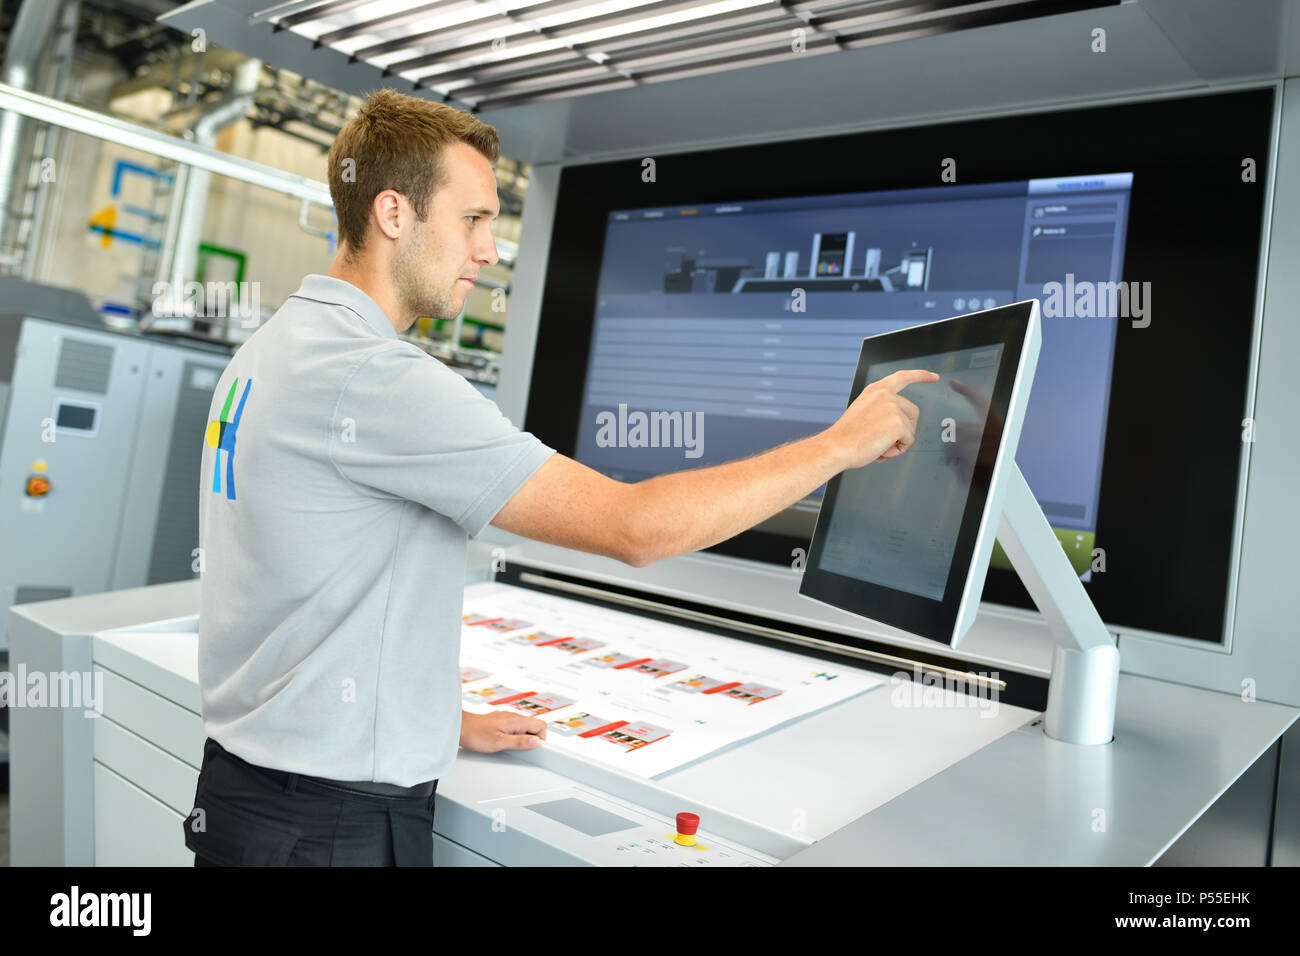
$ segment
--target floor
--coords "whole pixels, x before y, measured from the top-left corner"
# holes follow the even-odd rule
[[[8,867],[10,863],[10,795],[6,788],[5,792],[0,792],[0,866]],[[0,748],[6,756],[0,774],[4,774],[6,781],[8,771],[7,756],[9,748],[7,732],[7,714],[0,714]],[[7,656],[0,652],[0,667],[7,666]]]
[[[10,801],[9,794],[0,794],[0,866],[9,867],[9,852],[10,848],[9,829],[9,809]]]

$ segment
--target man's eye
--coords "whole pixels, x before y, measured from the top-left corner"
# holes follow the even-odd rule
[[[480,217],[476,216],[468,216],[464,218],[466,218],[473,224]]]

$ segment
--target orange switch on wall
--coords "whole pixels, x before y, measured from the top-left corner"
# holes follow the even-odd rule
[[[51,488],[51,482],[46,474],[47,466],[45,462],[39,460],[32,463],[32,473],[28,476],[25,486],[25,494],[30,497],[43,497],[48,494]]]

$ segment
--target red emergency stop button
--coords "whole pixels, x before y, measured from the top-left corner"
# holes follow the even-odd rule
[[[26,482],[25,491],[26,495],[30,497],[37,498],[43,497],[47,495],[52,487],[50,481],[46,476],[38,474],[33,474],[28,477]]]
[[[676,816],[676,828],[677,832],[674,840],[677,844],[685,846],[694,846],[696,842],[696,834],[698,830],[700,819],[697,814],[689,812],[679,812]]]

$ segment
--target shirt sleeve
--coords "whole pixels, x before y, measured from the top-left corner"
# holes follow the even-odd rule
[[[384,348],[363,361],[345,384],[331,423],[330,458],[341,475],[364,492],[415,501],[450,518],[472,536],[477,535],[555,450],[528,432],[516,428],[491,401],[464,378],[411,345]]]

